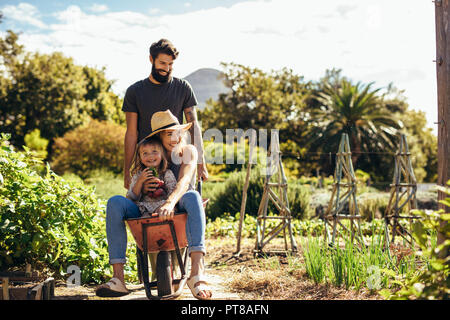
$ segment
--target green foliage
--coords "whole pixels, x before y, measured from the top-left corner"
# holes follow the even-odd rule
[[[306,241],[302,242],[302,250],[304,258],[306,271],[308,276],[313,279],[316,284],[323,282],[325,278],[326,274],[326,261],[325,248],[318,237],[309,237]]]
[[[87,124],[67,133],[62,137],[56,139],[53,148],[54,158],[52,166],[56,172],[61,174],[67,171],[72,172],[81,177],[86,178],[91,170],[100,169],[110,170],[116,174],[123,172],[124,142],[125,128],[112,122],[92,120]]]
[[[293,133],[299,126],[296,116],[303,106],[303,99],[306,92],[306,86],[303,82],[303,77],[296,75],[288,69],[266,73],[256,68],[251,68],[232,63],[223,63],[225,77],[224,82],[231,89],[229,93],[221,94],[217,101],[209,100],[206,109],[199,113],[199,118],[205,128],[216,128],[225,133],[226,128],[240,128],[244,130],[251,128],[257,129],[277,128],[281,130],[288,130]]]
[[[302,242],[303,254],[305,262],[305,266],[308,276],[317,283],[330,283],[338,287],[344,286],[347,289],[354,289],[359,290],[364,287],[366,287],[371,290],[377,290],[389,288],[398,288],[399,283],[397,278],[410,278],[415,276],[421,269],[415,258],[411,253],[404,255],[391,255],[384,247],[385,240],[383,230],[384,224],[377,224],[375,219],[371,224],[366,224],[366,228],[370,229],[369,243],[365,246],[360,246],[352,242],[350,234],[346,234],[343,239],[344,245],[338,241],[332,246],[328,246],[324,243],[323,238],[309,236],[307,240]]]
[[[382,292],[385,297],[389,299],[423,299],[436,300],[449,299],[450,289],[450,257],[449,253],[450,247],[450,214],[446,213],[442,210],[429,212],[417,210],[413,212],[423,218],[414,222],[413,229],[413,236],[421,251],[417,252],[416,254],[427,259],[427,268],[414,277],[401,279],[400,283],[402,286],[399,291],[386,290]],[[439,246],[433,239],[433,235],[440,233],[443,239]],[[450,196],[444,200],[440,201],[448,207],[450,207]],[[450,195],[450,188],[440,187],[440,190],[448,195]]]
[[[45,175],[41,176],[32,169],[33,164],[42,161],[28,152],[17,152],[8,142],[4,134],[1,139],[0,162],[0,228],[2,236],[0,240],[0,268],[5,269],[30,263],[37,269],[48,268],[59,276],[65,274],[68,266],[72,264],[77,265],[82,270],[82,282],[98,282],[104,280],[105,271],[109,268],[104,219],[104,204],[94,196],[92,188],[87,187],[80,183],[66,181],[52,172],[48,166]]]
[[[34,129],[34,130],[27,134],[26,134],[24,138],[25,144],[29,149],[35,152],[37,157],[40,158],[45,159],[47,156],[47,148],[49,141],[45,139],[40,136],[40,130],[38,129]]]
[[[71,58],[66,57],[60,53],[45,54],[24,52],[22,48],[17,45],[18,36],[10,30],[5,38],[0,39],[0,57],[2,61],[0,75],[0,124],[5,132],[11,133],[11,142],[17,146],[23,145],[25,135],[35,129],[39,129],[42,137],[50,141],[49,148],[50,149],[54,138],[61,136],[65,133],[88,121],[90,117],[102,120],[113,120],[124,123],[123,114],[120,110],[122,100],[111,91],[112,81],[105,79],[104,69],[100,70],[76,65]]]
[[[317,151],[325,153],[336,153],[343,133],[347,133],[349,137],[353,164],[354,168],[360,168],[370,173],[374,167],[370,162],[374,157],[364,157],[363,161],[369,161],[368,167],[357,161],[361,158],[361,152],[380,152],[395,151],[396,132],[404,125],[385,108],[382,97],[379,93],[380,89],[372,89],[373,83],[365,84],[359,82],[354,84],[346,78],[340,76],[340,71],[337,71],[333,79],[325,79],[318,83],[313,96],[315,101],[311,110],[311,118],[307,135],[308,145],[311,151]],[[334,163],[330,163],[324,158],[319,160],[321,166],[328,175],[334,168]]]
[[[94,186],[96,195],[100,198],[106,200],[115,195],[121,195],[125,196],[127,190],[124,188],[123,181],[124,183],[123,174],[116,174],[112,172],[105,169],[96,169],[89,172],[89,175],[82,181],[89,186]]]

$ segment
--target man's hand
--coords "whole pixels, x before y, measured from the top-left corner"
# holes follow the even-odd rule
[[[208,173],[207,168],[205,163],[201,163],[197,165],[197,176],[198,180],[203,179],[201,180],[206,181],[208,178]]]
[[[158,209],[154,212],[158,214],[160,222],[161,221],[172,220],[174,216],[174,209],[175,205],[170,202],[166,201],[163,205],[158,208]]]
[[[131,181],[131,177],[129,175],[125,174],[124,175],[124,188],[128,190],[130,186]]]

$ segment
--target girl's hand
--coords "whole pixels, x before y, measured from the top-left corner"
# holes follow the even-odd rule
[[[145,168],[141,173],[138,180],[142,183],[143,183],[152,177],[153,177],[153,173],[152,172],[149,168]]]
[[[157,178],[152,176],[143,182],[143,193],[146,194],[154,191],[159,187],[159,183],[157,182],[161,181]]]
[[[156,213],[159,215],[159,220],[162,221],[168,220],[172,220],[174,216],[174,209],[175,205],[174,205],[170,202],[166,202],[158,208],[155,212]]]

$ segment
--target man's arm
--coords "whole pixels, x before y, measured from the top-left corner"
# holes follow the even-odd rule
[[[204,180],[208,180],[208,174],[206,166],[206,163],[204,155],[202,134],[200,126],[197,120],[197,115],[196,110],[194,105],[193,107],[189,107],[184,109],[185,116],[188,123],[191,122],[192,124],[191,128],[189,129],[192,143],[196,147],[199,161],[198,160],[197,171],[198,178],[202,178]]]
[[[124,145],[124,187],[129,190],[130,180],[131,180],[130,173],[130,169],[137,142],[138,136],[137,126],[138,122],[138,114],[133,112],[126,112],[126,119],[127,129],[125,134]]]

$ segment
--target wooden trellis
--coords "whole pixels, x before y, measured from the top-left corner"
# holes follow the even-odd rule
[[[331,244],[334,244],[337,233],[341,234],[341,230],[338,230],[338,226],[351,233],[351,241],[355,238],[362,244],[364,243],[360,227],[360,219],[359,210],[356,197],[357,187],[357,182],[353,168],[348,134],[342,134],[336,161],[336,165],[334,177],[333,191],[327,209],[323,218],[325,226],[325,241],[329,242],[331,237]],[[342,224],[342,220],[350,220],[350,230]],[[348,202],[348,214],[342,214],[343,209]],[[329,227],[332,227],[332,236],[330,236]]]
[[[410,154],[405,134],[400,134],[400,143],[398,151],[395,156],[395,164],[393,182],[391,185],[390,198],[385,213],[385,237],[387,246],[389,246],[389,238],[390,236],[389,229],[391,229],[391,242],[394,242],[396,235],[400,235],[402,237],[410,244],[412,244],[412,238],[410,232],[400,224],[400,219],[408,219],[410,222],[414,219],[419,219],[420,217],[412,215],[410,211],[417,208],[417,201],[416,197],[417,187],[417,183],[411,163]]]
[[[256,242],[254,252],[256,256],[264,253],[269,254],[285,254],[290,251],[297,252],[297,245],[294,238],[292,230],[291,221],[292,217],[287,196],[287,190],[288,186],[282,163],[278,135],[276,134],[271,137],[271,147],[269,153],[265,184],[263,193],[258,212],[256,232]],[[283,231],[285,250],[264,250],[264,247],[273,239],[278,236]],[[280,215],[272,216],[267,215],[269,199],[278,211]],[[278,220],[281,222],[271,230],[268,230],[267,221],[272,219]],[[290,250],[288,247],[288,243],[286,229],[290,239]],[[277,182],[271,182],[273,177]]]

